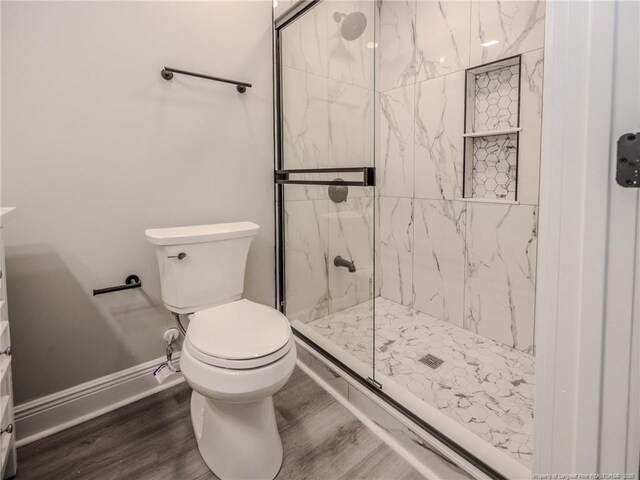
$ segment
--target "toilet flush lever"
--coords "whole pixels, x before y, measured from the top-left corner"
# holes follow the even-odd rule
[[[177,258],[178,260],[182,260],[187,257],[187,254],[183,252],[180,252],[178,255],[168,256],[168,258]]]

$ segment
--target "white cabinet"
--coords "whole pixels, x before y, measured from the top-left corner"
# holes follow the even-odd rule
[[[11,362],[11,350],[10,331],[7,301],[7,280],[6,276],[3,234],[6,216],[13,209],[0,209],[0,331],[0,461],[2,478],[9,478],[15,475],[17,466],[15,424],[14,419]]]

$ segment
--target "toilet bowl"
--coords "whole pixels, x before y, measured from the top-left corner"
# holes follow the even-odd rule
[[[277,427],[272,396],[286,384],[295,366],[296,350],[289,322],[278,310],[241,298],[245,265],[250,243],[260,227],[249,222],[146,230],[147,239],[155,245],[160,268],[162,297],[166,307],[174,313],[189,313],[189,323],[180,358],[181,371],[193,391],[191,399],[191,419],[200,454],[211,470],[222,479],[273,479],[281,467],[283,456],[282,444]]]
[[[191,404],[191,418],[200,453],[207,464],[220,478],[241,479],[253,479],[274,478],[279,471],[282,461],[282,446],[276,423],[272,395],[285,385],[295,367],[296,351],[288,320],[276,310],[245,300],[235,302],[197,312],[191,318],[180,361],[183,375],[193,390]]]

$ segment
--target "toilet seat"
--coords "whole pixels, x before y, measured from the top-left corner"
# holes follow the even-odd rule
[[[272,308],[243,299],[237,301],[203,310],[190,315],[191,321],[188,328],[184,347],[197,359],[209,365],[231,369],[244,369],[257,368],[274,362],[288,353],[293,343],[289,322],[283,314]]]
[[[295,342],[292,337],[282,348],[271,354],[256,358],[236,360],[232,360],[218,357],[204,353],[196,349],[187,337],[184,347],[196,359],[208,365],[218,367],[234,370],[242,370],[258,368],[272,363],[283,357],[288,353]]]

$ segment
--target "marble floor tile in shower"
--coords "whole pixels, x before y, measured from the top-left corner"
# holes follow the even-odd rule
[[[478,436],[528,467],[532,465],[533,433],[534,357],[397,303],[376,297],[375,340],[376,347],[375,362],[376,370],[469,429]],[[366,302],[316,320],[307,325],[336,345],[367,364],[371,363],[373,355],[373,322],[370,302]],[[422,361],[428,354],[444,361],[438,368],[432,368]]]

